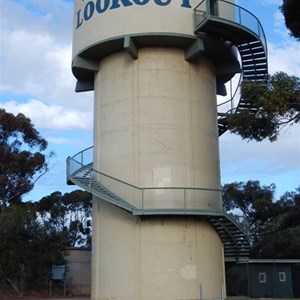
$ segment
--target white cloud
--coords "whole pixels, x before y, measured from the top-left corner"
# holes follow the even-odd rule
[[[263,0],[262,3],[266,5],[276,5],[278,6],[282,5],[282,0]]]
[[[47,138],[46,136],[46,141],[47,139],[48,143],[59,145],[69,145],[71,141],[69,141],[71,140],[66,138],[60,137],[48,136]]]
[[[19,103],[12,101],[1,103],[1,107],[2,107],[7,111],[16,114],[21,112],[25,115],[30,118],[37,128],[50,129],[81,129],[90,130],[92,127],[92,111],[81,111],[77,109],[69,109],[59,105],[50,105],[43,102],[39,100],[31,100],[24,103]]]
[[[299,185],[300,179],[300,125],[295,125],[283,129],[279,137],[278,141],[272,143],[266,140],[260,143],[243,141],[239,136],[227,133],[220,138],[222,181],[224,183],[229,183],[235,181],[260,180],[264,184],[268,184],[275,183],[278,189],[279,195],[287,191],[291,191]]]
[[[91,93],[75,94],[74,90],[76,81],[71,71],[71,50],[73,8],[70,2],[62,1],[52,1],[46,0],[42,1],[28,0],[21,4],[11,1],[4,2],[1,7],[1,27],[0,44],[1,52],[0,57],[1,69],[0,92],[8,94],[26,95],[30,98],[37,98],[46,103],[56,104],[64,106],[71,106],[76,109],[86,109],[88,102],[92,110]],[[34,5],[35,10],[31,9]],[[13,15],[10,11],[14,11]]]
[[[300,43],[289,40],[283,45],[277,45],[270,43],[268,45],[269,73],[273,74],[278,71],[284,71],[290,75],[294,75],[300,77],[300,58],[299,60],[300,52]]]

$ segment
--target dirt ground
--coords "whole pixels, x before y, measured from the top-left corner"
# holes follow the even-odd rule
[[[23,298],[19,298],[17,294],[13,291],[9,290],[11,291],[0,290],[0,300],[18,300],[22,299],[27,300],[47,300],[52,299],[59,300],[63,299],[64,300],[68,299],[81,300],[90,300],[90,296],[88,295],[76,295],[68,294],[67,292],[66,298],[63,298],[63,291],[55,291],[53,292],[51,297],[50,297],[48,292],[37,292],[24,294]]]

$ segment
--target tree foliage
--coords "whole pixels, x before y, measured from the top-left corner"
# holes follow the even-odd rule
[[[21,298],[26,290],[47,285],[52,264],[59,264],[64,262],[64,255],[66,254],[67,238],[66,233],[62,231],[58,231],[51,223],[43,223],[38,216],[35,206],[28,202],[23,204],[13,205],[3,209],[0,214],[0,284],[11,286]]]
[[[298,0],[283,0],[283,4],[280,8],[282,13],[283,13],[285,20],[286,27],[290,30],[290,34],[298,40],[300,41],[300,1]]]
[[[236,182],[224,185],[224,191],[232,196],[238,204],[232,201],[226,201],[225,206],[227,211],[241,207],[249,219],[251,238],[251,254],[252,258],[300,258],[300,187],[294,192],[286,192],[277,202],[274,197],[276,188],[274,184],[267,186],[261,186],[260,181],[249,181],[247,182]]]
[[[266,80],[261,82],[245,81],[242,83],[241,90],[241,96],[255,109],[245,109],[233,115],[228,118],[228,127],[231,132],[238,134],[244,139],[261,141],[267,138],[271,141],[275,141],[283,127],[288,124],[292,125],[300,122],[300,79],[295,76],[290,76],[283,72],[279,72],[272,75],[268,76]]]
[[[60,264],[64,263],[68,248],[73,247],[89,247],[91,244],[91,226],[92,198],[89,193],[80,190],[76,190],[68,193],[55,192],[48,196],[43,197],[40,201],[11,204],[0,211],[0,286],[10,286],[17,292],[20,297],[28,290],[37,290],[38,287],[47,289],[51,267],[54,264]]]
[[[16,203],[21,201],[21,197],[32,189],[36,180],[35,175],[41,176],[48,171],[48,164],[46,160],[46,156],[42,153],[47,147],[47,141],[41,137],[39,133],[34,127],[29,118],[27,118],[22,114],[14,115],[5,111],[4,109],[0,109],[0,206],[5,207],[10,203]]]
[[[36,207],[44,223],[49,223],[57,229],[55,230],[67,232],[68,247],[87,247],[91,246],[91,225],[92,203],[92,196],[87,192],[79,190],[76,190],[69,193],[61,194],[63,193],[57,191],[48,196],[43,197],[40,201],[36,203]]]

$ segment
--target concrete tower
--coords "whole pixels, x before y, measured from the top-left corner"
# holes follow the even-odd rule
[[[238,222],[223,211],[220,172],[218,138],[226,129],[227,114],[218,115],[216,96],[226,94],[225,83],[243,70],[243,76],[251,80],[262,80],[267,71],[266,51],[263,33],[259,21],[252,15],[231,1],[210,0],[86,0],[75,0],[74,11],[73,72],[78,81],[76,87],[77,92],[94,90],[94,147],[87,149],[68,159],[68,181],[80,186],[93,194],[92,300],[163,300],[211,298],[221,298],[225,287],[224,259],[240,259],[248,255],[249,245],[247,236]],[[241,99],[234,112],[249,106]]]

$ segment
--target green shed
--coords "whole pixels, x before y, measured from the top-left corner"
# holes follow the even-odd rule
[[[295,266],[299,266],[300,262],[300,259],[253,259],[234,263],[232,262],[227,262],[226,266],[227,272],[227,292],[229,296],[243,295],[255,298],[292,298],[300,295],[297,295],[297,287],[300,283],[296,283],[299,273],[294,271],[296,270]]]

